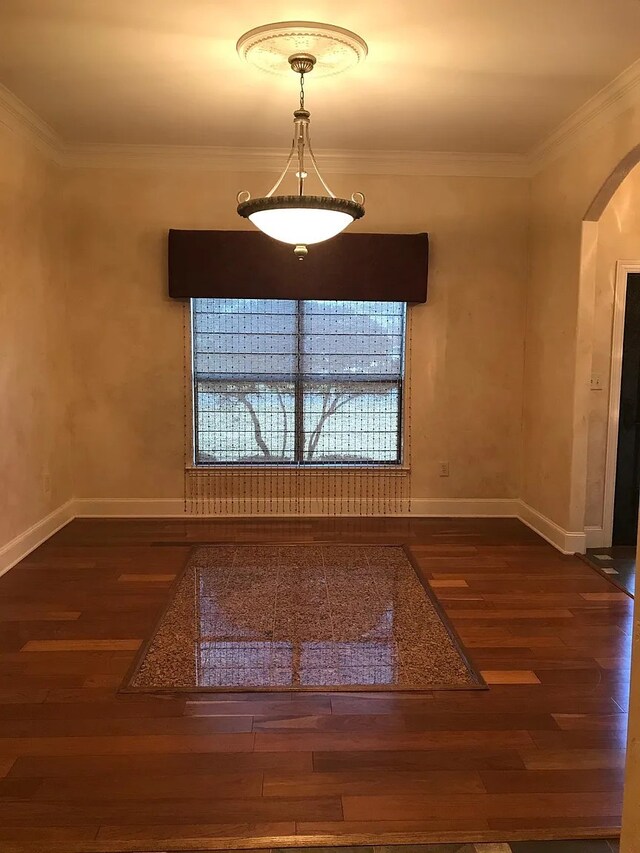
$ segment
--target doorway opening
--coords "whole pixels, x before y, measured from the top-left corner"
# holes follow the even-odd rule
[[[624,320],[616,462],[612,536],[612,547],[635,548],[638,530],[638,510],[640,494],[640,273],[627,274]]]
[[[640,502],[640,265],[619,261],[617,272],[613,324],[608,430],[604,506],[604,529],[606,546],[587,549],[587,557],[592,564],[618,586],[633,595],[635,588],[636,560],[636,545],[638,533],[638,509]]]

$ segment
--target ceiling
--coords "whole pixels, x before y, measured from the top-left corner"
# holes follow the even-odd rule
[[[357,31],[369,44],[368,60],[343,76],[307,80],[307,105],[311,111],[316,148],[521,154],[530,151],[576,109],[640,57],[640,0],[348,0],[81,0],[0,0],[0,82],[54,128],[66,143],[285,147],[289,140],[291,112],[297,104],[297,81],[266,75],[239,61],[234,46],[243,31],[275,20],[322,20]]]

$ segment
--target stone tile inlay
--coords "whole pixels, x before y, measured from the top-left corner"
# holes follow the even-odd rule
[[[204,546],[195,548],[189,564],[129,686],[134,689],[242,689],[259,688],[279,690],[312,688],[421,689],[472,688],[481,686],[478,676],[470,669],[400,546],[290,545]]]

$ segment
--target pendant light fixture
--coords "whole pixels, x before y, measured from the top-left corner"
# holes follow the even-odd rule
[[[305,75],[313,70],[317,62],[315,54],[299,51],[288,56],[287,61],[291,70],[300,76],[299,106],[294,112],[294,131],[290,152],[284,168],[277,181],[264,197],[252,198],[246,190],[237,194],[237,214],[248,219],[260,230],[274,239],[294,246],[294,252],[301,261],[308,253],[307,246],[330,239],[340,233],[354,221],[364,216],[364,194],[355,192],[350,199],[336,197],[320,173],[310,140],[310,113],[305,106]],[[322,37],[317,28],[326,28],[335,42],[336,31],[358,41],[352,49],[358,59],[366,54],[366,44],[354,34],[325,25],[295,24],[272,25],[245,35],[238,44],[238,52],[248,54],[255,45],[251,38],[257,33],[268,35],[257,42],[261,46],[275,29],[281,44],[292,32],[282,33],[282,28],[316,28],[312,35],[317,41]],[[312,169],[326,195],[306,195],[304,186]],[[283,195],[278,192],[288,175],[295,180],[295,192]],[[296,32],[296,43],[300,44],[300,33]],[[324,73],[338,73],[338,68]],[[330,61],[323,64],[331,70]],[[344,55],[341,63],[346,64]]]

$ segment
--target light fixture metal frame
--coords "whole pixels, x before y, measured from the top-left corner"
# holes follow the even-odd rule
[[[351,199],[338,198],[321,175],[311,143],[310,132],[310,113],[305,107],[304,76],[312,70],[316,61],[313,55],[306,53],[297,53],[289,57],[289,64],[292,70],[300,75],[300,104],[298,109],[294,111],[294,132],[290,151],[284,168],[275,183],[264,197],[251,198],[249,191],[240,191],[237,196],[237,213],[244,218],[248,218],[255,213],[268,210],[287,209],[305,209],[328,210],[348,214],[354,221],[365,216],[365,195],[360,192],[353,193]],[[305,181],[308,176],[306,153],[322,187],[328,195],[304,195]],[[276,195],[295,159],[297,167],[296,176],[298,183],[298,194]],[[301,259],[306,253],[302,246],[296,246],[295,252]]]

